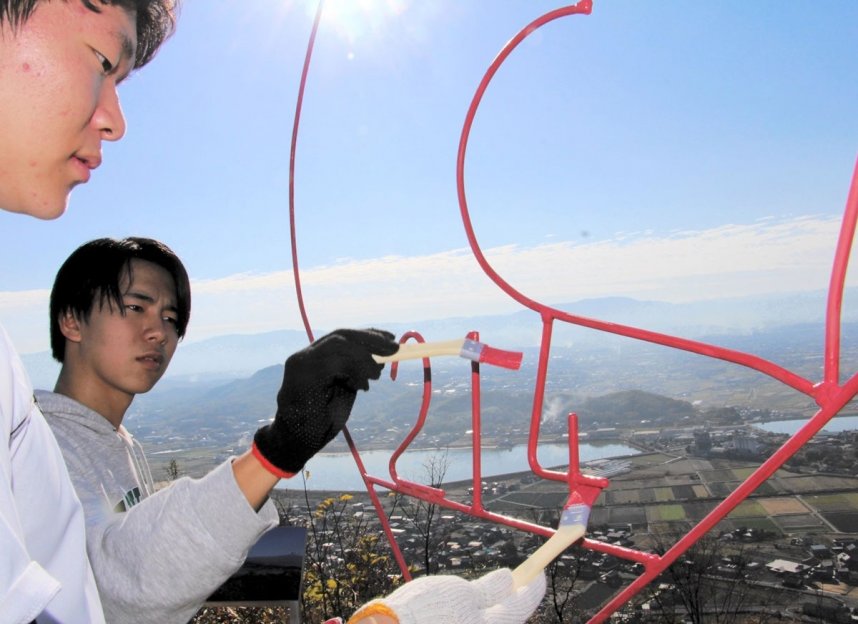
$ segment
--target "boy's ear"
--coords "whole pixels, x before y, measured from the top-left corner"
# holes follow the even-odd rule
[[[58,322],[59,328],[64,337],[71,342],[80,342],[81,338],[80,322],[73,312],[68,311],[60,315]]]

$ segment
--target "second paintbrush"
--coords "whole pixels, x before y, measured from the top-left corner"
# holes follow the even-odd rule
[[[389,356],[372,355],[374,359],[380,363],[394,362],[404,360],[440,356],[458,356],[472,361],[516,370],[520,368],[523,356],[522,352],[509,351],[491,347],[481,342],[466,338],[444,341],[401,344],[398,352]]]

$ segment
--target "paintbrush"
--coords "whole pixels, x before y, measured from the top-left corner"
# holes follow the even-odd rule
[[[514,587],[518,588],[528,584],[552,561],[566,549],[585,535],[591,509],[601,492],[610,483],[605,478],[586,475],[580,473],[578,441],[578,416],[570,412],[568,420],[570,443],[570,460],[568,477],[570,488],[570,494],[565,505],[556,531],[544,544],[513,571]]]
[[[512,572],[515,589],[528,585],[541,571],[567,548],[585,535],[587,525],[592,502],[588,505],[577,490],[571,493],[561,516],[557,531],[538,549]]]
[[[516,370],[520,368],[523,356],[522,352],[509,351],[495,348],[475,340],[466,338],[444,341],[401,344],[397,353],[389,356],[372,355],[377,363],[395,362],[405,360],[447,355],[459,356],[472,361]]]

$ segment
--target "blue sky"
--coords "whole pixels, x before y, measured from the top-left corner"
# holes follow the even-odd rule
[[[489,86],[471,132],[465,172],[467,197],[478,240],[498,272],[527,295],[549,304],[613,295],[678,302],[826,288],[837,232],[858,150],[858,2],[651,2],[595,0],[592,15],[561,18],[533,33],[508,59]],[[152,64],[127,81],[120,93],[129,128],[125,140],[104,147],[105,162],[88,185],[74,190],[68,214],[53,223],[2,213],[0,316],[22,353],[46,349],[46,296],[57,267],[78,244],[99,236],[146,235],[164,240],[185,260],[193,281],[195,306],[187,341],[218,335],[301,327],[291,283],[287,196],[289,147],[297,88],[316,3],[263,0],[186,0],[176,33]],[[482,76],[503,45],[525,25],[559,4],[505,1],[327,0],[307,84],[297,155],[296,200],[300,262],[310,320],[318,328],[474,315],[518,309],[478,269],[467,247],[455,187],[456,152],[466,111]]]

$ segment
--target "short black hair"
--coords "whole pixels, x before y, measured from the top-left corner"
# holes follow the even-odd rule
[[[179,0],[80,0],[86,7],[95,12],[100,12],[100,6],[114,5],[136,13],[137,48],[134,69],[142,68],[153,58],[164,41],[174,32],[179,4]],[[28,19],[39,3],[46,0],[0,0],[0,25],[6,21],[13,27],[17,27]]]
[[[83,321],[87,321],[95,304],[113,306],[114,302],[123,315],[121,283],[123,276],[131,277],[132,268],[131,261],[136,259],[151,262],[167,271],[175,282],[177,315],[176,328],[180,339],[184,336],[190,318],[191,298],[189,278],[183,263],[168,246],[154,239],[138,237],[128,237],[123,239],[101,238],[83,244],[69,256],[57,273],[50,297],[50,331],[52,355],[61,364],[64,360],[66,339],[59,327],[59,319],[70,312]]]

